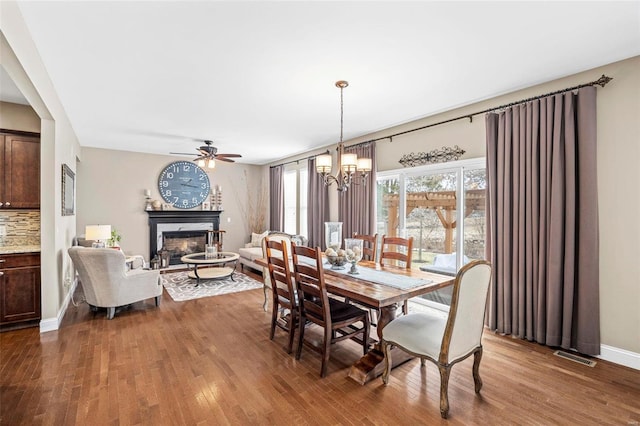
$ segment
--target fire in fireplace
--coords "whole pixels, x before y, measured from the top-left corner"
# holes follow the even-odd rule
[[[170,265],[183,263],[179,260],[184,255],[193,253],[204,252],[207,238],[207,231],[187,230],[189,231],[164,231],[162,234],[162,248],[165,250],[170,252]]]

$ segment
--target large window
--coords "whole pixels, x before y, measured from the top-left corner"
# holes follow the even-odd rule
[[[455,275],[460,267],[472,260],[484,258],[485,237],[485,208],[486,182],[485,159],[460,161],[378,173],[377,182],[377,232],[382,235],[392,236],[413,237],[412,267],[450,275]],[[429,293],[416,301],[429,304],[450,305],[451,297],[451,288]]]
[[[308,180],[308,171],[306,165],[292,165],[292,167],[285,170],[284,175],[284,207],[285,217],[284,232],[291,234],[296,234],[307,235],[307,202]]]

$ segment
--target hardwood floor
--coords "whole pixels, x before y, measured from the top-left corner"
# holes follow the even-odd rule
[[[361,346],[348,340],[333,346],[326,379],[319,378],[320,354],[304,349],[300,362],[285,352],[286,334],[278,330],[274,341],[269,340],[270,313],[262,311],[262,289],[177,303],[165,293],[159,309],[150,300],[119,312],[110,322],[103,311],[91,313],[86,304],[68,309],[60,330],[42,334],[35,328],[0,333],[0,425],[142,424],[165,425],[308,424],[380,424],[466,424],[539,424],[640,425],[640,372],[603,361],[592,368],[553,356],[551,348],[484,332],[484,357],[479,371],[485,384],[479,397],[474,392],[470,358],[453,368],[449,386],[450,420],[441,420],[439,409],[439,374],[431,362],[424,369],[416,359],[394,369],[387,387],[378,379],[362,387],[347,378],[348,366],[360,356]]]

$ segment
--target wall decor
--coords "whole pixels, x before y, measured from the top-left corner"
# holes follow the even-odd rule
[[[412,153],[403,155],[399,161],[404,167],[413,167],[430,163],[438,163],[458,160],[466,151],[461,149],[456,145],[453,147],[444,147],[441,149],[437,149],[427,152]]]
[[[62,216],[69,216],[75,214],[75,174],[68,165],[62,163],[62,176],[61,180],[62,184],[61,199],[62,205],[61,210]]]

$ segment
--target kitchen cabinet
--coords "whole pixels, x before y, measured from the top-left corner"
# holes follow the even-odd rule
[[[0,133],[0,162],[2,166],[0,174],[0,209],[40,209],[40,137],[4,133]]]
[[[26,326],[37,325],[41,317],[41,290],[40,267],[40,253],[26,253],[24,254],[10,254],[0,255],[0,325],[2,329]]]

